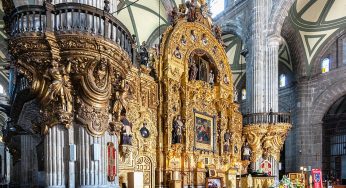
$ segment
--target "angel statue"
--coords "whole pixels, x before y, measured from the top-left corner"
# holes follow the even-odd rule
[[[52,101],[56,101],[60,99],[63,111],[71,113],[72,111],[72,100],[71,89],[71,85],[69,77],[69,73],[71,72],[71,63],[70,63],[65,67],[64,65],[60,65],[60,67],[57,61],[53,59],[51,63],[51,66],[44,75],[44,77],[50,80],[51,80],[51,84],[49,85],[47,99],[48,97],[48,103]]]
[[[127,112],[127,107],[128,105],[127,100],[130,86],[129,88],[129,86],[128,82],[124,82],[124,84],[119,90],[115,92],[115,100],[112,111],[114,115],[116,120],[119,120],[120,117],[120,113],[123,111]]]

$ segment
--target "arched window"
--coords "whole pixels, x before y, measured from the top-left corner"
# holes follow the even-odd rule
[[[241,91],[242,96],[242,100],[246,100],[246,89],[244,87]]]
[[[4,89],[2,85],[0,85],[0,94],[4,94]]]
[[[322,60],[321,70],[323,74],[324,73],[329,72],[330,68],[330,59],[328,58],[326,58]]]
[[[212,16],[213,18],[219,14],[223,11],[224,11],[224,4],[225,0],[210,0],[210,10],[212,14]]]
[[[286,75],[285,74],[281,74],[279,78],[279,87],[285,87],[286,85]]]

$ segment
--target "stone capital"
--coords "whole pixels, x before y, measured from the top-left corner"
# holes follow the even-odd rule
[[[281,36],[277,35],[269,35],[268,37],[267,35],[268,46],[279,46],[281,43],[282,45],[283,39]]]

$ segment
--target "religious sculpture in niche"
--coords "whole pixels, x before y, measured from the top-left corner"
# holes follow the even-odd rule
[[[190,37],[193,42],[196,42],[197,41],[197,37],[194,30],[191,30],[190,33]]]
[[[176,58],[181,59],[182,57],[179,47],[177,46],[173,53]]]
[[[242,150],[243,150],[242,156],[242,160],[248,160],[249,162],[251,154],[251,150],[249,145],[247,141],[246,141],[243,146]]]
[[[232,132],[231,134],[229,130],[227,130],[224,135],[224,151],[225,153],[229,153],[230,151],[230,144],[232,137]]]
[[[124,110],[121,114],[121,116],[120,120],[122,124],[123,128],[122,126],[121,140],[121,144],[124,145],[132,145],[132,123],[128,120],[126,116],[126,112]]]
[[[181,44],[183,44],[185,46],[187,43],[186,36],[184,35],[182,35],[181,40]]]
[[[198,69],[194,60],[193,59],[189,68],[189,80],[196,80],[198,71]]]
[[[203,33],[202,36],[202,41],[203,45],[207,45],[208,44],[208,40],[205,33]]]
[[[229,76],[228,78],[227,74],[225,74],[223,80],[225,84],[229,84],[230,83]]]
[[[178,115],[173,121],[172,138],[172,144],[180,144],[182,141],[182,135],[184,127],[184,124],[182,120],[180,115]]]
[[[140,64],[146,66],[148,66],[149,55],[146,43],[144,40],[141,45],[139,50],[140,58]]]
[[[217,52],[217,46],[214,46],[212,50],[213,54],[216,54]]]
[[[209,77],[209,82],[210,86],[214,86],[214,81],[215,77],[213,71],[214,70],[210,70]]]
[[[44,75],[44,77],[50,80],[51,80],[51,84],[49,85],[48,92],[48,103],[51,101],[55,101],[60,100],[61,106],[63,112],[71,113],[72,111],[72,100],[71,89],[71,85],[69,77],[69,74],[71,70],[71,66],[70,62],[66,67],[64,65],[60,65],[60,67],[58,61],[54,59],[53,59],[51,63],[51,66]]]
[[[213,86],[215,84],[215,80],[216,74],[215,76],[216,70],[217,70],[215,65],[212,61],[210,57],[204,51],[200,50],[195,50],[195,51],[191,53],[189,60],[189,80],[199,80],[204,81],[208,83]]]

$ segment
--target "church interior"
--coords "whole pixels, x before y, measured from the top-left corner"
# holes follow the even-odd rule
[[[341,188],[346,185],[346,1],[342,0],[0,0],[0,187],[99,188],[270,188],[278,187]]]

